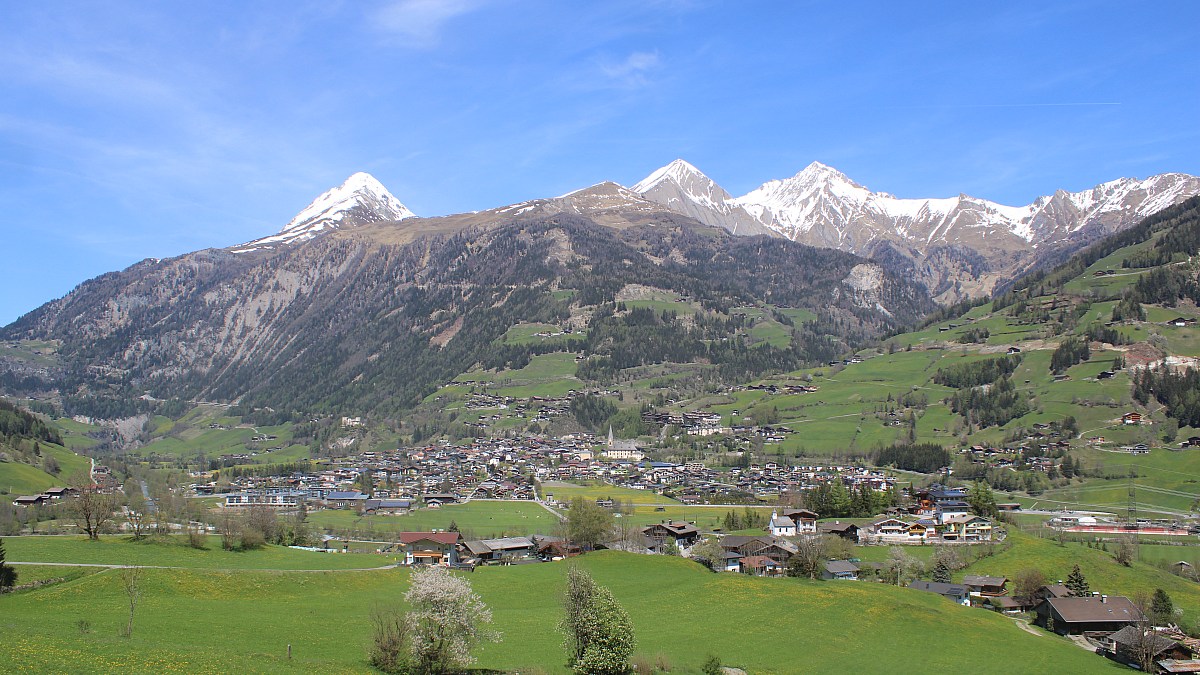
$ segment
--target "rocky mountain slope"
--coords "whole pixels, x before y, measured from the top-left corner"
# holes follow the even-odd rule
[[[777,238],[735,237],[668,210],[610,182],[556,198],[445,218],[417,218],[364,173],[321,197],[275,236],[227,249],[206,250],[165,260],[150,260],[94,279],[0,330],[2,340],[56,340],[58,364],[40,388],[54,389],[71,412],[107,412],[106,400],[147,408],[157,399],[241,401],[288,410],[398,412],[414,405],[441,384],[477,364],[500,367],[528,360],[532,351],[503,345],[499,338],[519,322],[573,322],[582,329],[594,326],[612,339],[588,344],[580,355],[596,378],[612,377],[618,368],[670,360],[711,362],[730,378],[765,373],[832,357],[865,340],[920,317],[934,308],[924,288],[851,254],[825,251]],[[807,308],[817,319],[791,328],[785,346],[747,345],[731,307]],[[614,301],[629,286],[657,289],[690,299],[696,315],[628,315]]]
[[[1128,227],[1156,211],[1200,193],[1200,178],[1183,174],[1164,174],[1141,180],[1124,177],[1075,194],[1061,190],[1023,206],[1007,206],[965,195],[942,199],[902,199],[864,187],[833,168],[814,162],[791,178],[770,181],[740,198],[734,198],[685,161],[675,160],[635,186],[634,191],[673,210],[734,232],[759,232],[763,227],[793,241],[852,252],[877,259],[894,271],[913,274],[942,302],[982,295],[1032,269],[1057,262],[1096,239]]]

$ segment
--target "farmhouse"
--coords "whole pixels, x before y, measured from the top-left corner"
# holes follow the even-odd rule
[[[753,555],[741,559],[740,571],[754,576],[781,576],[783,572],[783,565],[768,557],[760,555]]]
[[[463,548],[481,561],[496,561],[517,559],[529,557],[536,549],[534,542],[529,537],[509,537],[505,538],[493,539],[463,542]]]
[[[1191,659],[1193,653],[1187,647],[1171,639],[1152,630],[1145,632],[1136,625],[1128,625],[1108,636],[1102,644],[1114,659],[1132,667],[1140,667],[1142,650],[1147,650],[1156,662],[1163,659],[1182,660]]]
[[[685,521],[666,521],[642,528],[642,534],[655,545],[650,548],[659,549],[665,546],[668,541],[673,541],[679,546],[689,546],[696,542],[700,534],[695,525]]]
[[[818,531],[823,534],[830,534],[838,536],[853,542],[857,542],[859,527],[852,523],[841,523],[839,520],[832,523],[826,522],[818,523]]]
[[[364,513],[373,514],[406,514],[412,509],[412,501],[405,499],[369,499],[364,502]]]
[[[1142,620],[1143,613],[1126,597],[1101,595],[1085,597],[1065,597],[1047,598],[1035,607],[1037,617],[1035,622],[1044,628],[1063,635],[1078,635],[1088,633],[1113,633],[1130,624]]]
[[[403,532],[398,535],[401,550],[405,553],[405,565],[422,564],[439,564],[443,563],[454,564],[458,563],[457,546],[461,538],[458,532]]]

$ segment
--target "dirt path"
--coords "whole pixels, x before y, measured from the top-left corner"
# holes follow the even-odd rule
[[[1038,637],[1043,637],[1042,633],[1032,628],[1029,624],[1028,620],[1013,617],[1014,623],[1022,630]]]

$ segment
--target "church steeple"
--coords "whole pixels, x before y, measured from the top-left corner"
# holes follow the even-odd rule
[[[614,433],[611,424],[608,431],[607,444],[608,449],[613,449],[614,445]]]

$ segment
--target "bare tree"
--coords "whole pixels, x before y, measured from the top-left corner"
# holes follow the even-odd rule
[[[116,504],[116,500],[112,495],[103,493],[86,472],[74,475],[68,484],[76,490],[76,494],[67,505],[67,509],[78,525],[92,540],[96,540],[103,529],[112,519]]]
[[[399,673],[408,672],[411,662],[411,643],[408,624],[404,613],[394,607],[376,607],[372,612],[370,617],[373,629],[373,638],[369,656],[371,665],[386,673]]]
[[[1120,564],[1127,567],[1132,565],[1133,561],[1137,558],[1138,548],[1138,543],[1136,535],[1128,535],[1120,538],[1117,545],[1114,555],[1115,560]]]
[[[1150,611],[1152,600],[1144,591],[1136,594],[1133,599],[1133,603],[1140,611],[1140,618],[1129,626],[1133,632],[1132,640],[1128,642],[1128,648],[1132,657],[1136,659],[1141,669],[1145,672],[1153,672],[1155,661],[1155,656],[1169,641],[1154,630],[1150,616]]]
[[[789,576],[800,577],[806,577],[810,579],[815,579],[819,577],[821,572],[821,564],[825,554],[825,542],[821,536],[800,536],[796,541],[797,551],[789,560],[787,571]]]
[[[123,589],[129,602],[129,615],[127,624],[122,634],[126,638],[131,637],[133,629],[134,615],[141,591],[142,567],[131,565],[121,568],[120,575]]]
[[[1014,593],[1014,597],[1020,601],[1032,606],[1036,594],[1038,590],[1047,584],[1046,576],[1039,570],[1034,568],[1026,568],[1019,571],[1016,576],[1014,581],[1015,585]]]

